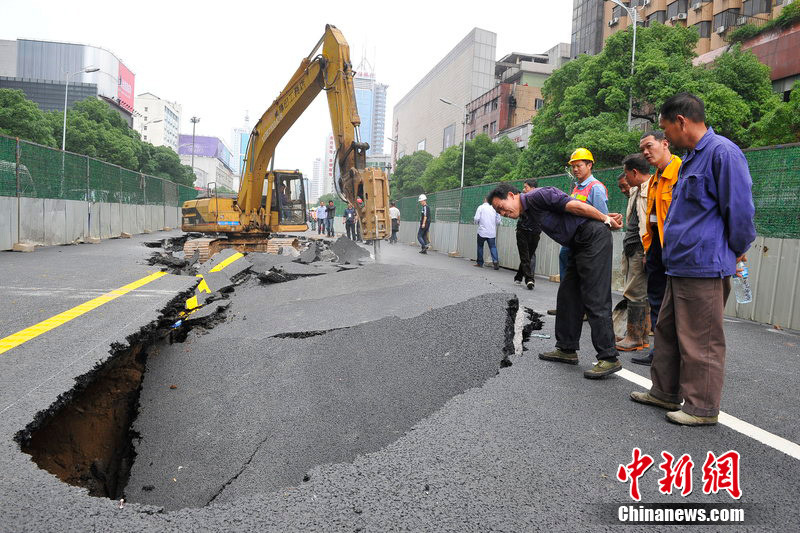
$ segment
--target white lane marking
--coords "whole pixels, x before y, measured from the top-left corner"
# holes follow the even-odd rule
[[[755,426],[738,418],[721,411],[719,414],[718,422],[738,432],[762,443],[770,447],[786,454],[796,459],[800,460],[800,445]],[[652,384],[651,380],[625,369],[623,369],[616,373],[621,377],[638,385],[648,390],[651,388]]]

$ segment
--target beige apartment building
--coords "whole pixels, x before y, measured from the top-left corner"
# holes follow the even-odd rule
[[[646,26],[655,21],[674,26],[679,25],[697,28],[700,37],[696,49],[697,55],[702,55],[728,45],[727,36],[731,31],[745,24],[760,25],[778,15],[784,6],[792,0],[629,0],[626,4],[636,9],[639,23]],[[632,23],[626,10],[606,0],[603,4],[603,43],[608,36],[628,28]]]

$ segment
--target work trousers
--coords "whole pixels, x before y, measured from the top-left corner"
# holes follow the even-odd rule
[[[565,277],[566,269],[570,254],[570,248],[568,247],[562,246],[559,252],[559,274],[561,281]]]
[[[652,396],[662,400],[677,403],[684,401],[682,411],[695,416],[718,416],[724,379],[725,341],[723,326],[723,312],[730,290],[730,278],[686,278],[667,276],[666,288],[657,326],[655,330],[655,341],[659,351],[651,364]]]
[[[582,327],[584,311],[588,317],[592,341],[598,359],[616,360],[618,353],[616,349],[612,320],[611,278],[613,245],[611,231],[603,222],[593,220],[589,220],[578,227],[569,248],[570,252],[564,276],[561,280],[557,295],[557,310],[555,327],[556,339],[556,347],[565,350],[578,350]]]
[[[422,248],[424,249],[429,246],[428,233],[430,227],[424,226],[426,227],[419,227],[417,238]]]
[[[529,231],[517,229],[516,234],[516,238],[520,263],[515,279],[521,281],[524,279],[525,282],[534,281],[534,277],[536,265],[536,252],[540,238],[540,232]]]
[[[496,247],[496,238],[483,237],[479,235],[477,237],[477,251],[476,260],[478,265],[484,265],[484,243],[488,243],[491,256],[493,263],[499,263],[497,248]]]
[[[355,222],[353,221],[347,221],[345,224],[346,233],[347,237],[355,241],[357,240],[357,236],[355,226]]]
[[[647,298],[650,306],[651,324],[654,331],[657,324],[666,286],[667,278],[664,266],[662,260],[662,249],[657,228],[654,224],[652,230],[653,239],[646,256],[647,290]]]
[[[322,235],[325,233],[326,223],[326,219],[318,219],[318,234]]]
[[[391,235],[389,241],[391,243],[396,243],[397,241],[397,233],[399,230],[399,220],[397,219],[392,219],[391,222]]]
[[[639,248],[629,257],[623,253],[622,258],[622,272],[625,278],[625,285],[623,293],[623,297],[629,301],[643,303],[647,301],[647,275],[645,271],[644,256],[643,248]]]
[[[326,226],[327,236],[332,237],[334,236],[334,228],[333,230],[334,223],[334,219],[332,218],[326,218]]]

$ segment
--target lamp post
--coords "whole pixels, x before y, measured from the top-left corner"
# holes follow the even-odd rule
[[[464,188],[464,168],[465,154],[466,132],[466,116],[467,118],[466,110],[467,108],[465,104],[464,108],[463,127],[462,150],[461,171],[460,188]],[[451,106],[458,107],[457,105],[449,101],[444,98],[439,98],[440,101]]]
[[[62,141],[62,151],[65,151],[66,127],[67,106],[68,94],[68,87],[70,78],[78,74],[85,73],[89,73],[96,72],[101,69],[97,67],[84,67],[80,70],[72,73],[65,73],[65,90],[64,109],[63,118]]]
[[[622,8],[625,9],[632,21],[633,27],[632,51],[631,66],[630,74],[632,79],[634,73],[636,42],[636,31],[638,20],[638,15],[635,7],[628,7],[619,0],[603,0],[606,1],[610,1]],[[632,85],[629,91],[629,105],[627,122],[628,130],[631,130],[632,110],[632,94],[633,88]]]
[[[195,134],[196,124],[200,121],[200,117],[192,116],[190,120],[193,125],[192,142],[192,148],[191,167],[194,175],[194,165],[195,143]]]

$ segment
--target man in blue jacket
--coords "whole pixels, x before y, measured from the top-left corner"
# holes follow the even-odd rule
[[[674,423],[692,426],[717,424],[724,375],[725,341],[723,326],[723,311],[730,289],[730,277],[736,273],[736,264],[755,238],[752,181],[744,154],[735,144],[706,126],[703,101],[689,93],[679,93],[666,101],[660,109],[660,125],[670,143],[687,151],[672,196],[672,201],[664,225],[662,261],[667,274],[667,284],[655,332],[655,341],[658,352],[651,366],[652,387],[648,393],[633,392],[630,397],[635,401],[668,409],[667,419]]]

